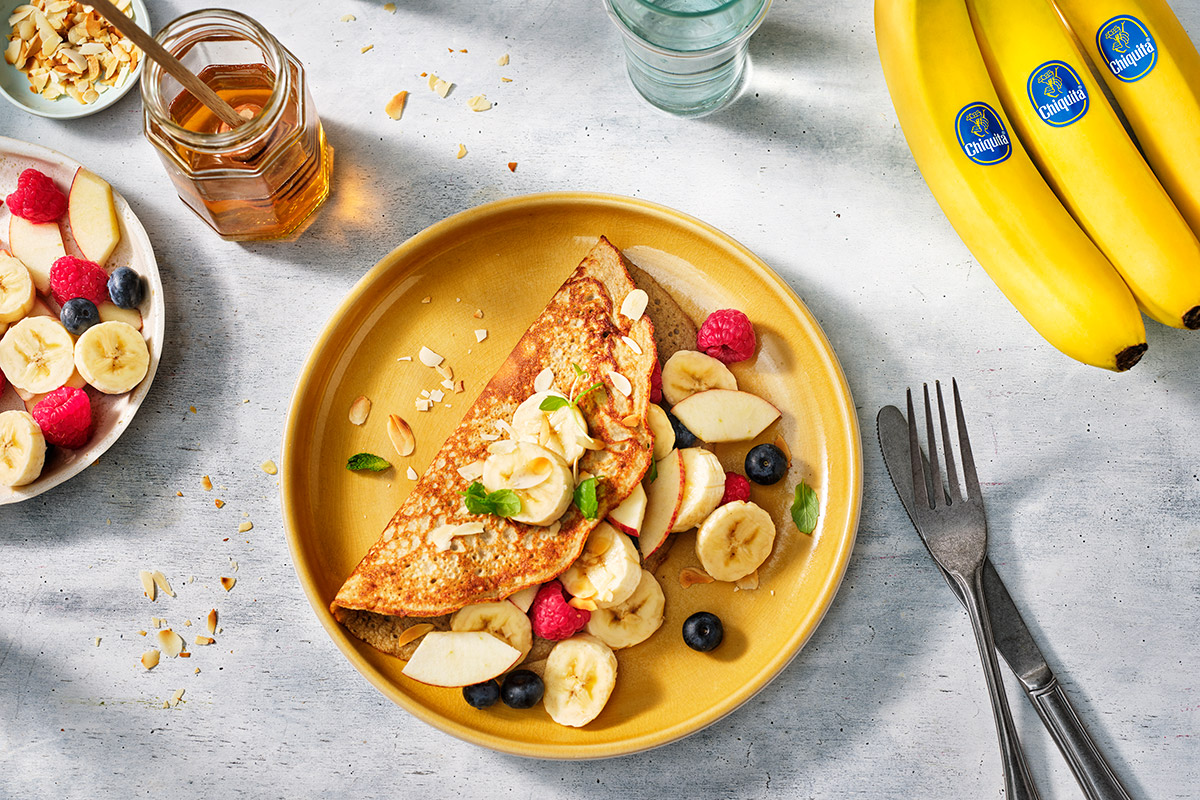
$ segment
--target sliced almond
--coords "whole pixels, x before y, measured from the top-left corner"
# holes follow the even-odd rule
[[[686,589],[693,585],[702,584],[706,584],[714,582],[713,578],[701,569],[690,567],[685,567],[680,571],[679,578],[680,585]]]
[[[385,107],[385,112],[392,120],[400,120],[402,116],[406,103],[408,95],[408,91],[400,91],[391,98]]]
[[[389,13],[394,15],[396,11],[396,7],[395,3],[389,2],[383,5],[383,10]]]
[[[245,520],[240,522],[237,529],[239,533],[244,533],[250,531],[253,527],[252,521]]]
[[[218,614],[215,608],[209,611],[206,620],[206,626],[209,633],[215,633],[217,624]]]
[[[445,380],[452,380],[453,376],[453,372],[452,368],[445,364],[439,364],[434,367],[436,372]]]
[[[627,398],[632,395],[633,388],[631,383],[625,376],[618,372],[610,370],[607,375],[614,389],[623,396]]]
[[[637,341],[628,336],[621,336],[622,340],[636,355],[642,355],[643,351],[642,347],[638,343]]]
[[[742,591],[757,589],[759,585],[759,578],[757,570],[735,581],[735,586]]]
[[[198,646],[205,646],[213,644],[215,642],[215,638],[203,635],[197,635],[194,639],[194,644]]]
[[[464,382],[461,380],[454,382],[453,392],[458,393],[463,393],[465,389],[464,388]]]
[[[224,507],[225,503],[222,499],[218,498],[214,500],[215,507],[219,509]]]
[[[781,434],[777,434],[773,443],[784,454],[788,468],[790,468],[792,461],[792,456],[786,442]]]
[[[223,588],[228,592],[233,588],[236,583],[236,578],[221,576],[220,579],[220,583]]]
[[[419,623],[406,629],[399,635],[394,643],[395,647],[401,647],[417,639],[433,630],[435,626],[429,623]]]
[[[262,471],[269,475],[275,475],[278,471],[277,465],[272,460],[264,461],[261,466]]]
[[[481,94],[470,98],[467,104],[468,108],[475,112],[480,112],[488,110],[492,108],[492,103],[487,100],[485,96]]]
[[[339,22],[351,22],[356,20],[355,15],[351,14],[346,14],[339,18]]]
[[[456,470],[461,477],[466,481],[473,482],[482,477],[483,471],[483,460],[478,460],[458,468]]]
[[[555,378],[555,374],[552,368],[546,367],[534,378],[533,387],[536,392],[544,392],[549,390],[554,383]]]
[[[371,400],[363,395],[359,395],[352,403],[349,410],[349,421],[356,426],[360,426],[364,424],[368,417],[371,409]]]
[[[171,588],[164,574],[160,571],[154,571],[151,575],[156,586],[169,596],[175,597],[175,593]]]
[[[402,457],[407,457],[415,451],[415,437],[408,423],[398,415],[392,414],[388,416],[387,429],[387,434],[397,453]]]
[[[584,610],[593,611],[597,610],[597,606],[595,602],[589,599],[580,597],[572,597],[568,602],[569,605],[577,609]]]
[[[176,706],[181,700],[185,692],[185,690],[181,688],[174,691],[170,699],[171,706]]]
[[[496,63],[500,66],[505,66],[509,64],[510,60],[510,56],[506,53],[499,58]]]
[[[184,650],[184,640],[170,628],[166,628],[158,631],[156,635],[158,642],[164,653],[170,657],[178,656]]]
[[[156,586],[153,577],[153,572],[146,570],[140,570],[139,577],[143,587],[144,595],[152,601],[156,601]]]
[[[418,358],[422,364],[432,368],[436,367],[444,361],[444,357],[438,354],[427,347],[422,346],[418,354]]]
[[[374,45],[372,44],[368,44],[360,48],[360,54],[364,54],[368,52],[373,49]]]
[[[463,159],[467,154],[467,149],[464,144],[458,144],[458,150],[456,156],[457,159]]]
[[[634,289],[626,295],[622,302],[620,309],[620,314],[636,322],[644,313],[649,301],[648,293],[641,289]]]
[[[409,466],[406,472],[407,477],[411,480],[418,480],[419,477],[418,474],[413,467]]]
[[[202,488],[206,491],[212,491],[213,485],[211,479],[208,475],[203,475],[201,481]]]
[[[640,418],[635,414],[630,414],[620,420],[624,426],[630,428],[636,427],[640,423]]]
[[[485,329],[476,329],[474,332],[477,342],[482,342],[486,339],[488,335],[488,331]]]
[[[159,664],[160,654],[158,650],[151,649],[153,650],[144,651],[140,659],[142,665],[146,670],[150,670]]]

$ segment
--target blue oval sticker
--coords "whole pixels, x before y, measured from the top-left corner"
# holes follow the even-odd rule
[[[975,163],[982,165],[998,164],[1011,156],[1012,148],[1007,130],[995,110],[984,102],[974,102],[961,109],[956,116],[955,125],[958,142],[969,159]]]
[[[1156,42],[1145,26],[1137,18],[1127,15],[1121,15],[1111,19],[1099,28],[1096,39],[1098,48],[1107,66],[1116,78],[1125,82],[1134,82],[1144,77],[1156,66],[1158,54]]]
[[[1041,119],[1049,125],[1059,127],[1070,125],[1085,115],[1090,103],[1087,91],[1081,79],[1071,66],[1061,61],[1049,61],[1035,69],[1028,81],[1028,94],[1031,102]]]

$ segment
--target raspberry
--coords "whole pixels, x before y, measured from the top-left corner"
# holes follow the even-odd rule
[[[544,639],[558,641],[568,638],[584,628],[590,618],[590,612],[583,609],[576,609],[568,604],[562,584],[557,580],[544,584],[538,591],[529,612],[534,634]]]
[[[51,178],[35,169],[26,169],[18,176],[18,189],[7,196],[6,201],[12,213],[27,220],[38,223],[54,221],[61,217],[67,208],[67,198],[55,185]]]
[[[733,309],[717,310],[709,315],[700,328],[697,335],[697,346],[699,350],[727,364],[743,361],[753,356],[756,345],[756,339],[753,327],[746,315],[740,311]]]
[[[748,501],[750,496],[750,483],[747,478],[734,472],[726,472],[724,493],[718,506],[734,501]]]
[[[81,297],[89,300],[98,307],[108,299],[108,273],[96,263],[71,256],[63,256],[53,263],[50,273],[50,285],[53,296],[60,306],[72,299]]]
[[[651,377],[650,392],[650,402],[659,404],[662,400],[662,370],[661,363],[656,359]]]
[[[64,386],[47,394],[35,407],[32,414],[48,443],[71,449],[78,449],[88,442],[92,430],[92,415],[90,399],[84,390],[68,386]]]

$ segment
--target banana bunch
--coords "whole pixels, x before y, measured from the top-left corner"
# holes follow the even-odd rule
[[[1200,188],[1194,127],[1200,120],[1200,58],[1168,8],[1159,0],[1055,0],[1076,31],[1067,30],[1050,0],[876,0],[876,33],[883,69],[902,128],[929,187],[960,236],[1011,302],[1052,345],[1081,362],[1120,371],[1133,367],[1147,348],[1140,310],[1162,324],[1200,329],[1200,246],[1195,229]],[[1148,165],[1106,99],[1073,35],[1086,42],[1101,74],[1108,70],[1125,91],[1111,90],[1142,141],[1154,139],[1161,143],[1145,147]],[[1185,122],[1160,126],[1176,96],[1183,98]],[[1102,59],[1107,48],[1124,56]]]

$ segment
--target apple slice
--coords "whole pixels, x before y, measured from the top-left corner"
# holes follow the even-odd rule
[[[653,458],[657,461],[662,460],[675,446],[675,432],[665,411],[661,406],[651,403],[647,414],[648,426],[654,438],[654,445]]]
[[[101,322],[117,321],[124,322],[138,330],[142,329],[143,320],[140,312],[137,308],[124,309],[109,301],[105,301],[98,306],[99,315]]]
[[[754,394],[738,390],[712,389],[689,396],[672,407],[672,412],[679,421],[701,440],[712,443],[742,441],[753,439],[780,417],[781,413],[775,406]]]
[[[647,505],[647,495],[642,485],[638,483],[624,501],[609,513],[607,522],[622,532],[633,537],[638,537],[645,516]]]
[[[35,407],[48,393],[35,394],[14,386],[13,389],[22,401],[27,411],[32,414]],[[63,385],[79,389],[83,389],[87,386],[86,381],[76,368],[67,380]]]
[[[522,655],[520,651],[486,631],[436,631],[426,634],[403,669],[403,674],[421,683],[442,687],[459,687],[471,685],[495,678],[515,665]]]
[[[60,228],[57,222],[34,223],[12,214],[10,218],[9,235],[9,245],[13,254],[25,265],[34,281],[37,291],[44,295],[49,295],[49,279],[51,267],[56,260],[66,255]]]
[[[667,457],[657,463],[657,476],[647,489],[647,505],[638,540],[638,546],[644,560],[658,550],[666,540],[677,517],[682,504],[685,481],[684,462],[678,450],[672,450]]]
[[[523,612],[527,614],[540,588],[540,584],[535,584],[510,595],[507,599],[518,607]]]
[[[75,175],[68,196],[68,217],[74,239],[85,258],[103,266],[120,240],[120,230],[111,187],[107,182],[80,166]]]

